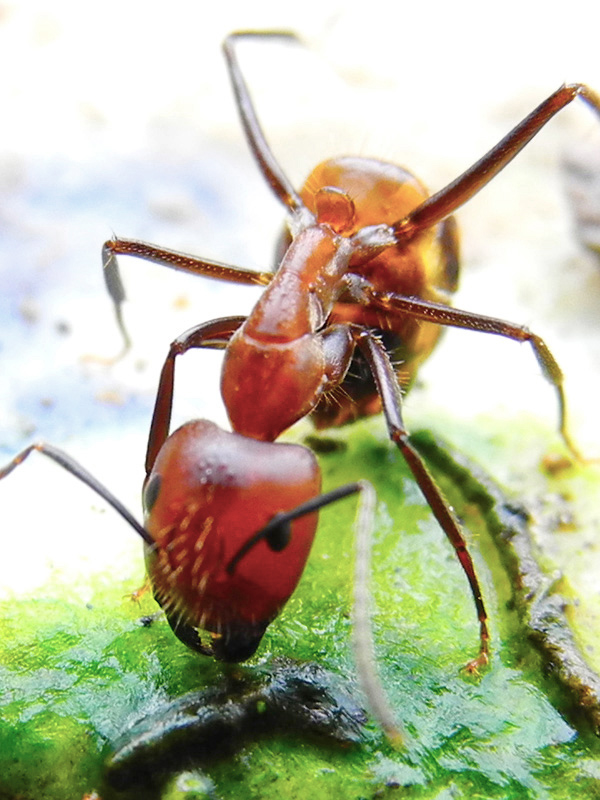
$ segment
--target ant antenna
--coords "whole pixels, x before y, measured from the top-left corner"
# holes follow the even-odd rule
[[[119,500],[98,480],[75,460],[62,450],[44,442],[38,442],[30,445],[18,454],[6,465],[0,469],[0,481],[9,474],[29,456],[32,451],[37,451],[45,455],[57,463],[75,477],[81,481],[107,502],[140,536],[149,547],[155,549],[156,545],[152,537]]]
[[[227,574],[232,575],[241,559],[246,555],[262,540],[266,540],[270,549],[276,552],[282,551],[287,545],[291,536],[290,522],[298,518],[317,511],[325,506],[351,495],[361,491],[361,482],[345,485],[311,499],[289,511],[279,513],[272,517],[267,524],[243,544],[230,560],[226,567]]]
[[[353,647],[359,680],[373,714],[393,746],[398,749],[406,740],[406,735],[396,721],[378,675],[374,653],[371,619],[371,596],[369,582],[372,532],[376,496],[373,488],[367,480],[344,485],[310,500],[289,511],[275,515],[266,525],[242,545],[226,566],[226,571],[232,575],[241,560],[262,540],[266,540],[268,547],[277,552],[284,550],[291,538],[291,522],[300,517],[317,511],[323,507],[358,492],[360,497],[355,530],[356,542],[353,611]]]
[[[406,734],[397,722],[385,694],[378,674],[374,652],[371,618],[370,567],[371,557],[371,547],[376,496],[372,485],[366,481],[359,481],[358,485],[361,493],[355,529],[355,568],[353,618],[353,639],[354,655],[360,683],[369,703],[372,712],[394,748],[400,748],[406,741]]]

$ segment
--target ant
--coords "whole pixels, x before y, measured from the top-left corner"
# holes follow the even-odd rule
[[[154,594],[175,634],[190,648],[224,661],[244,661],[255,652],[265,631],[294,590],[303,570],[316,528],[318,510],[349,495],[360,494],[355,612],[356,621],[358,669],[374,712],[392,739],[401,735],[383,698],[371,659],[366,593],[366,566],[373,498],[371,486],[360,481],[321,495],[320,472],[314,456],[306,447],[274,441],[292,425],[308,415],[320,429],[383,411],[391,440],[403,455],[433,513],[453,547],[469,583],[479,623],[479,652],[466,666],[474,674],[490,662],[488,619],[478,578],[459,523],[409,437],[402,415],[402,387],[407,390],[445,325],[498,335],[530,344],[543,373],[557,392],[560,434],[574,457],[581,458],[568,433],[562,372],[543,339],[525,327],[449,306],[459,273],[457,228],[452,214],[501,171],[558,111],[579,96],[600,115],[600,97],[583,84],[564,85],[552,94],[467,171],[431,197],[417,178],[398,166],[373,159],[353,157],[334,158],[317,166],[298,194],[271,152],[259,123],[236,54],[239,39],[295,38],[292,33],[245,31],[231,34],[224,42],[224,51],[246,140],[264,178],[289,214],[289,230],[280,241],[276,272],[257,272],[190,256],[134,240],[112,239],[103,245],[105,279],[127,350],[129,341],[122,317],[123,288],[117,262],[118,255],[134,256],[189,273],[242,284],[266,287],[248,317],[227,317],[195,325],[172,342],[160,378],[147,447],[143,526],[92,476],[66,454],[46,444],[31,444],[0,472],[2,479],[35,450],[45,453],[107,500],[133,527],[145,543],[147,569]],[[188,422],[170,435],[176,357],[196,348],[224,349],[221,390],[233,431],[227,433],[205,419]]]

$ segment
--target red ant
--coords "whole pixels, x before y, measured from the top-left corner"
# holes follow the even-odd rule
[[[154,593],[176,635],[189,647],[225,661],[241,661],[253,655],[268,624],[274,619],[295,588],[309,552],[320,508],[355,492],[371,493],[365,483],[355,483],[321,495],[319,469],[311,452],[300,445],[275,443],[275,438],[308,414],[320,429],[383,410],[391,438],[402,453],[435,516],[453,546],[471,587],[480,627],[479,654],[466,667],[475,672],[489,661],[489,631],[480,586],[459,523],[409,438],[402,417],[400,383],[408,387],[438,338],[441,324],[528,341],[545,376],[555,388],[559,403],[560,433],[572,454],[579,456],[568,434],[562,372],[544,341],[525,327],[448,306],[458,280],[458,245],[453,213],[490,181],[558,111],[579,96],[600,115],[600,98],[582,83],[560,87],[472,167],[431,197],[417,179],[398,166],[367,158],[335,158],[317,166],[298,194],[280,167],[263,136],[234,50],[238,38],[295,37],[284,33],[239,32],[226,38],[224,50],[246,139],[266,181],[289,212],[289,234],[282,239],[278,269],[274,273],[250,271],[185,255],[134,240],[117,239],[106,242],[103,249],[105,275],[119,325],[128,344],[120,307],[125,297],[115,256],[132,255],[190,273],[243,284],[267,287],[249,316],[218,319],[195,326],[173,341],[162,370],[148,442],[144,491],[145,522],[142,527],[104,487],[65,454],[47,445],[31,445],[0,472],[1,480],[35,448],[47,454],[105,498],[134,527],[146,544],[146,562]],[[225,349],[220,389],[234,433],[224,432],[208,421],[190,421],[169,436],[176,356],[195,348]],[[393,735],[396,730],[374,687],[374,672],[359,647],[360,670],[384,727]],[[369,635],[364,612],[365,558],[358,554],[361,637]],[[363,548],[368,537],[368,501],[358,527]]]

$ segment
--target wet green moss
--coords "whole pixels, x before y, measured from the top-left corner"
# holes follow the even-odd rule
[[[586,723],[578,719],[569,687],[546,673],[547,658],[528,634],[525,594],[514,591],[516,555],[502,552],[492,528],[502,506],[500,530],[528,528],[527,512],[492,485],[426,435],[416,438],[465,525],[491,619],[492,666],[478,680],[467,676],[460,669],[478,650],[478,624],[466,579],[450,547],[420,495],[400,456],[389,446],[381,420],[371,420],[335,434],[345,445],[320,454],[327,489],[357,478],[368,478],[376,486],[378,502],[373,550],[373,619],[378,666],[391,703],[410,736],[405,749],[396,752],[370,720],[361,728],[360,742],[342,744],[295,730],[247,732],[237,745],[184,766],[201,782],[188,790],[177,788],[174,774],[145,792],[147,797],[293,798],[504,798],[571,798],[575,787],[587,797],[600,792],[600,750]],[[106,798],[121,796],[102,781],[104,761],[129,727],[168,705],[169,699],[276,669],[277,659],[317,663],[340,684],[347,696],[360,700],[350,644],[354,499],[347,499],[323,512],[316,545],[301,584],[279,619],[271,626],[255,658],[238,668],[216,665],[179,645],[162,617],[145,626],[139,620],[156,610],[150,596],[135,604],[123,596],[138,586],[140,564],[132,564],[132,584],[112,586],[104,578],[87,606],[58,582],[33,597],[14,598],[0,607],[3,643],[0,671],[0,798],[78,798],[95,788]]]

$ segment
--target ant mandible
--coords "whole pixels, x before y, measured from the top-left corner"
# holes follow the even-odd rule
[[[44,452],[100,494],[136,529],[146,544],[147,567],[155,595],[176,635],[189,647],[225,661],[245,660],[256,650],[264,632],[294,590],[309,553],[319,508],[353,493],[371,494],[366,483],[351,484],[321,495],[319,469],[311,452],[302,446],[277,443],[275,438],[308,414],[320,429],[383,410],[392,442],[400,449],[434,514],[454,548],[470,585],[480,626],[479,654],[466,667],[474,672],[489,662],[489,633],[481,589],[459,523],[413,445],[402,419],[400,381],[407,388],[435,344],[443,324],[530,342],[543,373],[557,391],[561,435],[573,455],[580,457],[568,434],[562,372],[544,341],[525,327],[448,306],[458,278],[458,245],[453,213],[482,188],[531,140],[550,118],[578,95],[600,115],[600,98],[584,84],[565,85],[551,95],[481,159],[449,185],[430,197],[420,182],[401,167],[366,158],[336,158],[317,166],[299,194],[292,186],[266,143],[238,64],[235,46],[239,38],[294,37],[280,32],[238,32],[225,39],[224,50],[245,135],[265,180],[290,213],[289,229],[280,246],[282,256],[276,272],[256,272],[189,256],[134,240],[116,239],[104,243],[103,258],[107,284],[127,348],[128,340],[122,317],[124,293],[117,266],[117,255],[131,255],[197,275],[266,288],[250,316],[217,319],[191,328],[172,343],[161,374],[149,437],[144,488],[145,526],[141,526],[108,490],[64,453],[42,443],[28,447],[0,472],[1,480],[34,449]],[[187,423],[169,436],[176,357],[195,347],[225,349],[221,387],[233,434],[203,420]],[[397,731],[379,695],[373,670],[362,656],[358,666],[379,720],[392,735]],[[368,538],[369,499],[357,527],[362,543]],[[361,572],[359,595],[364,587],[364,557],[356,558]],[[391,363],[402,362],[397,375]],[[363,635],[369,636],[360,612]]]

